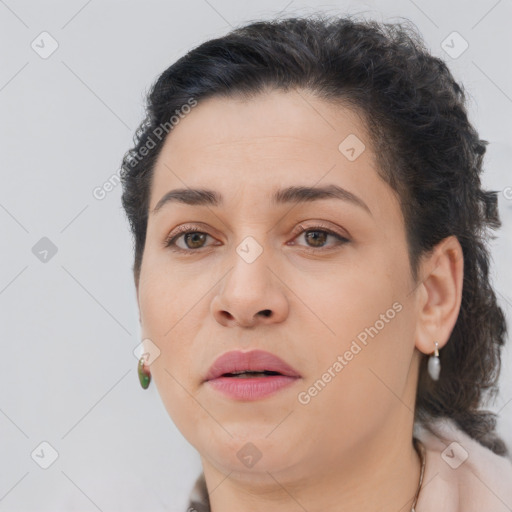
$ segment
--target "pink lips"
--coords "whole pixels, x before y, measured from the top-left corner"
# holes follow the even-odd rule
[[[232,351],[224,354],[215,360],[204,380],[219,391],[233,399],[246,400],[255,400],[268,396],[300,379],[301,375],[293,368],[281,359],[271,353],[260,350],[253,350],[248,352]],[[224,374],[238,373],[243,371],[254,372],[274,372],[278,374],[250,377],[240,377],[228,376]]]

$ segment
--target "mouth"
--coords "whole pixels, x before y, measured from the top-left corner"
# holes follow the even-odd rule
[[[275,394],[279,391],[289,387],[301,379],[301,375],[287,363],[273,354],[260,350],[253,350],[248,352],[234,351],[223,354],[213,363],[204,381],[210,388],[220,393],[231,400],[242,401],[250,401],[259,400]]]
[[[257,378],[261,379],[279,376],[298,378],[302,376],[290,365],[277,356],[269,352],[260,350],[244,351],[231,351],[223,354],[214,361],[205,377],[204,382],[208,381],[223,377],[223,378],[242,379]]]

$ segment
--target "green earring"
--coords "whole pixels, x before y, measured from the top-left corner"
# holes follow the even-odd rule
[[[142,356],[139,360],[138,365],[138,374],[140,383],[143,389],[147,389],[150,383],[151,379],[151,375],[149,371],[145,369],[144,364],[144,359]]]

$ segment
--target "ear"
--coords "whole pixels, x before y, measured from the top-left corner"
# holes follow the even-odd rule
[[[462,248],[456,236],[450,236],[438,243],[426,259],[421,263],[419,273],[421,281],[417,289],[418,306],[415,345],[418,350],[426,354],[432,354],[435,348],[434,341],[438,342],[440,350],[447,343],[459,315],[462,295],[463,277],[463,266],[464,262]]]

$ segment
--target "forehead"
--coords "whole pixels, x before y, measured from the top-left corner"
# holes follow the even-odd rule
[[[355,110],[327,103],[305,91],[294,91],[286,92],[274,90],[248,99],[237,97],[220,97],[216,96],[199,101],[197,106],[191,109],[190,113],[183,117],[167,138],[164,148],[170,152],[207,151],[224,153],[230,150],[236,154],[250,146],[250,151],[261,156],[277,156],[272,151],[279,151],[292,143],[297,157],[313,147],[331,151],[338,151],[338,145],[347,135],[354,134],[369,145],[370,141],[363,126],[362,119]],[[299,139],[302,147],[296,147]],[[293,158],[293,153],[287,156]]]
[[[155,166],[150,201],[150,211],[154,208],[163,194],[174,188],[204,188],[220,190],[225,197],[247,189],[268,196],[280,186],[337,184],[361,196],[363,187],[369,189],[382,186],[376,172],[377,168],[371,141],[359,113],[351,108],[327,103],[304,91],[271,91],[246,100],[238,97],[212,97],[201,101],[176,124],[166,139]],[[343,154],[351,145],[355,151]]]

